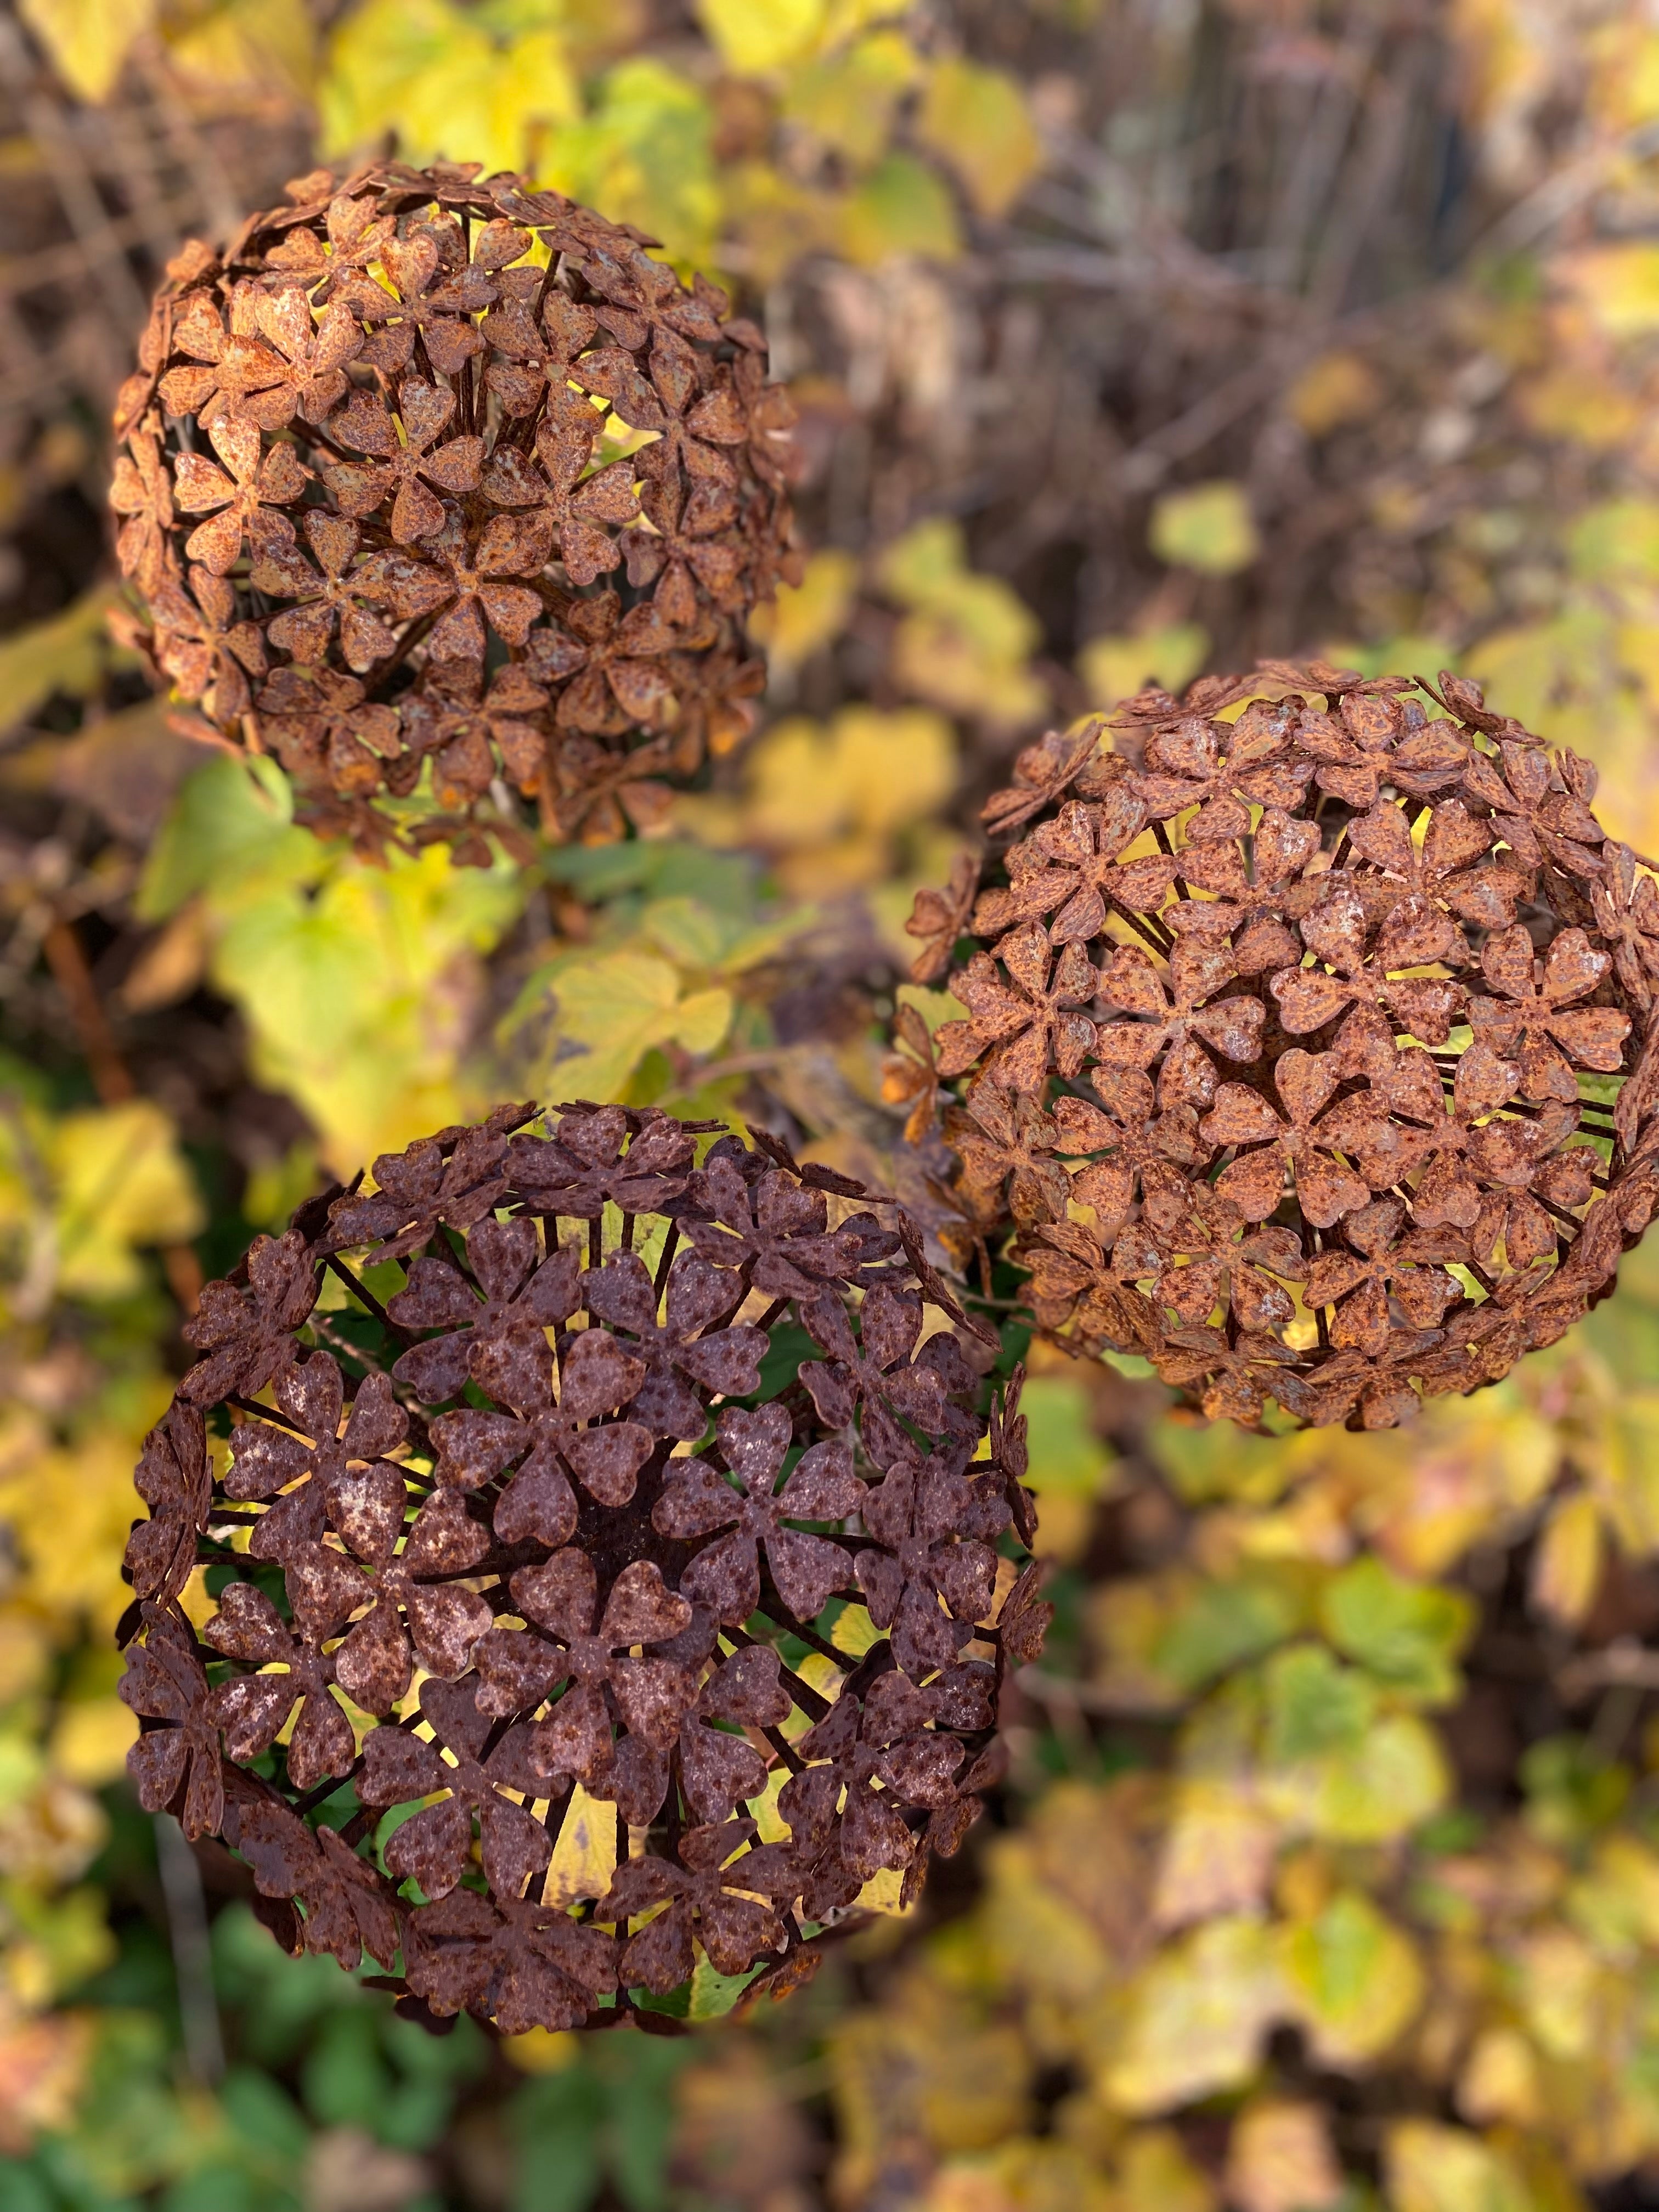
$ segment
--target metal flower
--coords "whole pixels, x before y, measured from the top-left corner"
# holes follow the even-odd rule
[[[1586,1311],[1659,1204],[1659,1090],[1650,1044],[1659,975],[1659,889],[1647,864],[1604,836],[1593,814],[1594,768],[1486,708],[1477,686],[1276,662],[1196,683],[1183,701],[1149,690],[1120,710],[1107,753],[1097,724],[1028,749],[982,812],[1002,856],[918,902],[938,982],[948,939],[979,940],[950,983],[970,1014],[927,1038],[907,1019],[886,1096],[918,1102],[918,1137],[939,1106],[957,1180],[945,1197],[973,1227],[988,1297],[994,1248],[1025,1271],[1030,1313],[1042,1333],[1080,1352],[1136,1352],[1209,1414],[1257,1422],[1271,1401],[1299,1421],[1391,1425],[1426,1396],[1482,1387]],[[965,923],[960,885],[985,878]]]
[[[152,1514],[134,1530],[126,1698],[144,1723],[131,1763],[143,1800],[240,1851],[281,1939],[356,1966],[367,1950],[432,2014],[470,2009],[510,2033],[610,2020],[682,1990],[703,1960],[720,1976],[806,1979],[824,1917],[843,1915],[877,1873],[900,1869],[913,1895],[933,1853],[955,1850],[1000,1771],[993,1726],[1004,1667],[1034,1656],[1043,1623],[1027,1583],[997,1616],[997,1551],[1034,1536],[1017,1414],[997,1406],[949,1326],[921,1340],[923,1311],[961,1315],[907,1218],[764,1132],[753,1143],[651,1109],[576,1105],[545,1117],[519,1105],[418,1142],[249,1255],[245,1282],[210,1285],[194,1332],[206,1352],[146,1447],[137,1484]],[[198,1563],[229,1571],[198,1639],[177,1597]]]
[[[532,823],[502,818],[515,788],[553,836],[608,841],[659,818],[671,789],[750,732],[764,667],[745,652],[746,617],[794,568],[787,396],[766,380],[764,340],[701,277],[689,289],[632,235],[555,194],[526,194],[520,179],[441,164],[426,172],[385,163],[294,180],[289,205],[252,216],[222,255],[195,240],[170,264],[118,401],[112,504],[151,664],[232,743],[272,750],[299,788],[301,820],[369,851],[441,837],[465,864],[488,862],[487,828],[518,850]],[[432,702],[441,720],[454,667],[487,665],[499,709],[444,735],[422,724],[405,744],[387,741],[387,720]],[[297,670],[331,706],[326,730],[285,705],[283,678]],[[270,675],[272,734],[250,720],[250,679]],[[620,453],[605,432],[618,419],[647,440]],[[649,759],[627,750],[641,732],[653,742]]]

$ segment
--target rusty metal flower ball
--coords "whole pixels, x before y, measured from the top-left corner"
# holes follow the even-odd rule
[[[276,755],[297,787],[303,819],[376,850],[395,830],[448,839],[461,860],[487,860],[479,819],[519,840],[521,799],[533,799],[550,833],[604,841],[659,817],[675,784],[749,732],[763,673],[744,641],[746,615],[790,567],[791,407],[767,380],[764,338],[700,275],[689,290],[636,232],[512,176],[382,163],[340,179],[322,169],[289,185],[289,205],[252,216],[221,254],[192,241],[170,266],[115,413],[118,563],[143,602],[129,631],[165,681],[234,744]]]
[[[1030,1565],[1023,1419],[982,1379],[997,1358],[926,1262],[909,1220],[768,1136],[720,1136],[656,1112],[582,1106],[548,1117],[511,1107],[374,1162],[373,1182],[313,1205],[205,1293],[188,1334],[202,1352],[146,1446],[136,1481],[150,1513],[132,1531],[125,1698],[143,1722],[128,1764],[147,1808],[173,1808],[191,1837],[221,1833],[250,1865],[268,1919],[291,1948],[375,1959],[417,2011],[475,2014],[511,2033],[693,2008],[700,1970],[792,1987],[878,1878],[919,1890],[931,1852],[954,1853],[1000,1768],[994,1717],[1004,1668],[1036,1656],[1046,1617]]]
[[[1640,1238],[1659,1194],[1659,893],[1649,864],[1605,835],[1591,810],[1595,769],[1487,708],[1476,684],[1271,664],[1243,678],[1206,678],[1182,701],[1151,690],[1104,723],[1030,747],[984,813],[1000,854],[984,889],[971,860],[947,891],[924,893],[912,918],[917,981],[942,982],[964,938],[975,948],[949,986],[969,1012],[929,1036],[913,1008],[900,1033],[912,1056],[894,1079],[924,1123],[932,1085],[945,1086],[958,1236],[1003,1238],[1039,1330],[1076,1351],[1138,1353],[1208,1415],[1259,1424],[1270,1401],[1297,1423],[1391,1427],[1431,1395],[1473,1391],[1554,1340],[1612,1288],[1621,1251]]]

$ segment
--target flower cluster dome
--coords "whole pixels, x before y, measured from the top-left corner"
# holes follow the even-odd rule
[[[768,382],[763,333],[702,276],[685,287],[643,234],[510,175],[381,163],[341,179],[323,169],[293,181],[287,206],[252,216],[221,252],[192,241],[170,265],[115,413],[118,556],[141,602],[126,634],[223,739],[275,755],[296,783],[303,819],[374,851],[395,833],[447,840],[464,861],[488,859],[478,817],[513,839],[522,794],[553,835],[602,841],[659,817],[673,786],[750,732],[763,672],[744,647],[745,617],[793,567],[789,501],[791,407],[781,387]]]
[[[912,1008],[900,1034],[912,1057],[897,1079],[919,1133],[942,1090],[961,1234],[1003,1240],[1039,1329],[1076,1351],[1137,1353],[1209,1415],[1257,1424],[1271,1401],[1295,1422],[1390,1427],[1430,1395],[1472,1391],[1555,1339],[1612,1287],[1622,1250],[1641,1237],[1659,1194],[1659,891],[1648,863],[1606,834],[1593,814],[1594,767],[1489,708],[1476,684],[1266,662],[1245,678],[1205,678],[1182,700],[1152,690],[1118,713],[1029,748],[984,813],[998,855],[917,900],[915,979],[949,986],[968,1012],[930,1036]]]
[[[145,1807],[176,1809],[189,1836],[222,1834],[252,1868],[265,1916],[286,1942],[356,1965],[366,1951],[418,2010],[556,2029],[674,2008],[702,1968],[785,1988],[803,1978],[874,1881],[914,1895],[933,1853],[954,1853],[1000,1769],[995,1716],[1005,1669],[1036,1656],[1042,1634],[1017,1373],[995,1387],[997,1350],[928,1265],[908,1217],[758,1131],[750,1143],[653,1111],[579,1105],[545,1117],[513,1106],[374,1161],[372,1182],[313,1205],[204,1294],[188,1334],[201,1353],[145,1447],[136,1482],[149,1513],[132,1531],[125,1698],[143,1723],[129,1765]]]

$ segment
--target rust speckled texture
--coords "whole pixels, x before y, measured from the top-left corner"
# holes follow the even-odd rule
[[[902,1212],[761,1133],[750,1143],[650,1110],[576,1106],[546,1117],[514,1106],[374,1162],[372,1182],[310,1206],[281,1238],[258,1238],[233,1279],[209,1285],[187,1334],[201,1354],[148,1443],[136,1480],[150,1514],[132,1532],[125,1698],[143,1723],[129,1765],[145,1807],[176,1810],[191,1837],[221,1833],[246,1859],[278,1936],[355,1966],[366,1950],[419,2009],[491,2018],[506,2032],[613,2021],[684,1989],[699,1966],[793,1988],[879,1877],[915,1895],[933,1852],[954,1853],[1001,1766],[994,1721],[1005,1668],[1036,1656],[1048,1612],[1038,1595],[1018,1376],[995,1382],[996,1341],[958,1308]],[[575,1804],[615,1846],[573,1865],[556,1850]],[[181,1603],[209,1565],[214,1610]]]
[[[1206,677],[1182,700],[1148,690],[1116,716],[1030,747],[983,811],[998,858],[917,900],[915,980],[948,985],[968,1013],[930,1034],[917,1009],[901,1010],[888,1095],[913,1105],[907,1134],[921,1141],[939,1113],[955,1164],[948,1244],[1017,1261],[1038,1328],[1074,1352],[1138,1354],[1212,1417],[1392,1427],[1428,1395],[1472,1391],[1559,1336],[1612,1287],[1621,1251],[1641,1237],[1659,1194],[1659,894],[1649,863],[1606,836],[1591,810],[1595,769],[1487,708],[1477,685],[1268,663],[1245,678]]]

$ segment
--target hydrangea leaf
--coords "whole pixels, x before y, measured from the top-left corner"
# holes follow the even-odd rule
[[[1457,1694],[1461,1680],[1454,1662],[1474,1630],[1474,1608],[1468,1598],[1454,1590],[1407,1581],[1370,1554],[1334,1576],[1321,1595],[1321,1622],[1337,1649],[1365,1667],[1396,1695],[1425,1705],[1448,1705]]]

